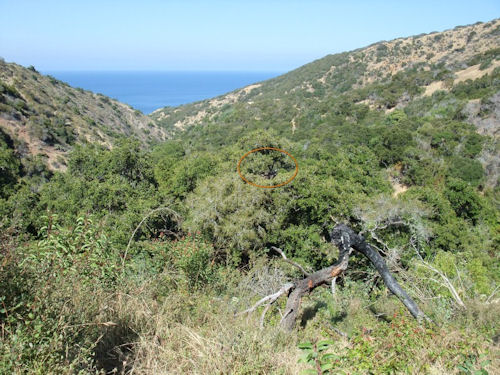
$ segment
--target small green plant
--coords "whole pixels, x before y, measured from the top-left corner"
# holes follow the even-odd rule
[[[487,375],[489,374],[485,367],[489,365],[491,361],[486,359],[486,355],[483,354],[479,356],[472,354],[468,355],[463,355],[464,360],[461,365],[457,366],[457,368],[461,373],[471,375]]]
[[[301,343],[297,346],[304,352],[299,360],[300,363],[305,363],[313,367],[304,370],[300,373],[305,374],[329,374],[334,367],[333,360],[337,359],[336,355],[332,353],[324,353],[334,342],[331,340],[324,340],[317,342],[309,342]]]

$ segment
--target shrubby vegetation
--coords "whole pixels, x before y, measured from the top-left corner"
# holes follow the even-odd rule
[[[111,371],[145,373],[293,373],[322,366],[324,373],[470,373],[498,369],[496,346],[499,320],[498,284],[500,277],[498,250],[500,244],[498,178],[489,158],[499,148],[494,137],[478,134],[463,112],[468,100],[479,99],[486,104],[498,90],[499,69],[474,81],[467,81],[427,97],[418,96],[424,86],[451,73],[442,66],[416,66],[368,86],[353,88],[365,65],[348,63],[349,53],[331,56],[321,63],[339,66],[343,80],[333,90],[292,90],[314,71],[306,65],[287,84],[291,94],[272,101],[273,92],[249,93],[262,103],[256,108],[237,103],[226,107],[204,126],[195,126],[175,138],[146,150],[136,139],[117,139],[112,150],[92,143],[73,145],[65,171],[48,171],[40,157],[22,158],[13,139],[0,132],[0,326],[0,371],[7,373],[105,373]],[[262,323],[258,314],[245,317],[233,315],[300,274],[271,250],[271,246],[282,248],[289,258],[311,270],[331,265],[339,252],[330,244],[328,231],[338,222],[347,222],[379,250],[401,283],[436,325],[419,326],[399,306],[364,257],[352,256],[350,270],[339,281],[334,297],[329,290],[316,291],[305,300],[299,328],[288,336],[278,330],[280,310],[270,310]],[[278,189],[260,189],[244,183],[236,172],[236,163],[246,152],[259,147],[276,147],[290,152],[299,162],[299,175],[290,183]],[[265,153],[246,160],[245,172],[272,184],[279,179],[268,172],[274,168],[278,174],[289,173],[295,165],[281,155]],[[49,135],[69,144],[73,142],[53,118]],[[16,98],[16,88],[1,85],[2,98]],[[392,52],[382,48],[376,50],[380,59]],[[292,134],[289,124],[293,118],[297,126]],[[304,364],[296,362],[304,349]],[[282,311],[285,301],[276,302]],[[292,104],[301,102],[300,111]]]

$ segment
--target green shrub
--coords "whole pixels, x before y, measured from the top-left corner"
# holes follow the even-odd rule
[[[400,312],[392,316],[390,323],[379,323],[373,328],[363,327],[352,335],[349,341],[349,345],[338,345],[337,333],[332,333],[336,339],[322,340],[316,344],[309,342],[298,344],[304,353],[301,360],[309,364],[310,368],[302,373],[306,374],[341,373],[428,373],[432,368],[452,372],[458,369],[463,370],[464,364],[473,370],[479,368],[484,374],[488,373],[484,368],[489,365],[489,361],[475,362],[476,358],[481,357],[482,344],[480,338],[475,335],[456,333],[453,337],[449,336],[446,342],[441,341],[447,336],[446,330],[428,326],[420,326]],[[471,358],[471,362],[457,362],[456,357]]]
[[[10,257],[6,267],[0,278],[0,300],[3,306],[0,310],[0,318],[3,330],[0,348],[0,368],[9,373],[39,372],[44,373],[70,373],[76,371],[89,371],[93,369],[93,351],[98,340],[101,326],[86,321],[93,321],[99,313],[99,297],[94,293],[115,286],[118,275],[119,258],[106,237],[92,221],[91,218],[79,218],[71,229],[60,227],[57,221],[57,217],[52,215],[44,218],[45,226],[41,228],[40,239],[37,243],[30,243],[28,247],[18,247]]]
[[[469,219],[474,223],[476,223],[481,213],[483,205],[481,199],[474,190],[467,182],[456,179],[449,179],[445,193],[446,197],[450,202],[457,215],[464,218]]]
[[[1,130],[0,131],[0,199],[9,197],[15,191],[14,188],[20,175],[21,170],[20,169],[21,165],[19,159],[15,155],[14,151],[12,148],[12,141],[9,136]]]
[[[451,157],[449,168],[449,175],[455,178],[459,178],[469,183],[473,186],[477,186],[483,181],[484,177],[484,171],[482,165],[479,161],[466,158],[458,156]]]
[[[214,249],[211,245],[203,241],[199,234],[189,234],[177,241],[166,242],[166,258],[176,267],[182,272],[186,280],[189,289],[202,289],[207,287],[214,279],[216,274],[214,265],[215,259]]]

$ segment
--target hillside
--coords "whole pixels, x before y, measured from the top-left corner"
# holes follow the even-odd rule
[[[154,143],[165,139],[165,132],[146,116],[127,105],[99,94],[72,87],[52,77],[40,74],[33,68],[29,69],[12,63],[6,63],[2,61],[0,65],[0,129],[14,139],[18,152],[25,156],[42,155],[50,169],[65,169],[66,155],[74,144],[90,143],[95,142],[110,147],[121,137],[133,137],[145,144]]]
[[[76,89],[13,64],[2,64],[0,161],[0,373],[109,374],[288,374],[309,373],[374,374],[500,374],[500,130],[500,19],[448,31],[383,42],[354,51],[328,56],[275,79],[258,83],[206,101],[157,110],[148,118],[110,99]],[[47,153],[53,172],[25,155]],[[144,148],[162,136],[169,139]]]
[[[312,114],[326,115],[326,106],[331,105],[330,101],[347,99],[350,103],[388,112],[407,105],[410,101],[431,95],[438,90],[448,92],[462,82],[479,78],[491,73],[500,65],[500,19],[490,22],[458,27],[451,30],[381,42],[349,52],[327,56],[274,79],[254,84],[215,98],[174,108],[164,108],[156,111],[150,116],[174,133],[196,125],[216,124],[233,127],[236,133],[249,126],[256,127],[270,123],[287,128],[283,133],[292,138],[296,130],[302,128],[308,129],[321,120]],[[483,118],[478,123],[481,133],[498,133],[498,126],[484,125],[492,122]],[[498,113],[491,113],[491,118],[498,122]],[[475,110],[482,111],[472,103]]]

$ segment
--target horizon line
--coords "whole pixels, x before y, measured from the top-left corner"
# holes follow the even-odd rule
[[[35,69],[41,73],[62,72],[93,72],[97,73],[102,72],[110,73],[119,72],[126,72],[157,73],[171,73],[169,72],[178,73],[190,73],[194,72],[207,73],[226,73],[230,72],[239,73],[280,73],[289,72],[290,70],[282,69],[284,70],[276,70],[272,69],[268,70],[256,70],[234,69],[229,69],[225,70],[221,69],[170,69],[166,70],[158,69],[118,69],[114,70],[110,69],[37,69],[35,66]]]

